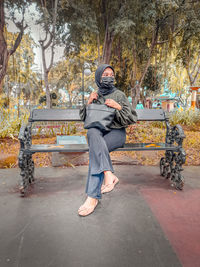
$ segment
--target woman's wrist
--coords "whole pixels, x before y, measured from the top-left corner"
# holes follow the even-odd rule
[[[121,109],[122,111],[122,106],[120,104],[119,107],[116,109],[120,111]]]

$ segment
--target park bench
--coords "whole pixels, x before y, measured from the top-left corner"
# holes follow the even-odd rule
[[[21,170],[20,174],[22,179],[21,181],[20,188],[21,196],[24,196],[29,185],[34,182],[34,163],[32,157],[33,153],[44,152],[87,152],[89,149],[87,144],[66,144],[62,145],[58,144],[50,144],[32,145],[32,126],[34,122],[61,121],[69,122],[74,121],[80,121],[79,113],[79,109],[34,109],[31,113],[27,125],[22,126],[19,133],[20,149],[18,159],[18,163]],[[160,159],[160,175],[170,179],[172,185],[173,185],[178,189],[183,189],[184,183],[184,179],[181,173],[183,169],[182,166],[185,162],[186,155],[182,145],[185,136],[181,126],[180,125],[170,126],[169,119],[166,114],[162,109],[138,109],[137,111],[138,121],[160,121],[166,124],[166,134],[164,143],[128,143],[123,147],[116,150],[117,151],[155,151],[164,150],[166,155]],[[141,127],[139,124],[137,127]]]

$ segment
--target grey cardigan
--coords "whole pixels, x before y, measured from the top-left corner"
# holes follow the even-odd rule
[[[107,99],[112,99],[122,106],[122,109],[120,110],[116,110],[116,114],[112,124],[110,128],[114,129],[118,129],[126,127],[131,124],[136,122],[137,120],[137,114],[130,104],[125,94],[121,91],[117,89],[118,90],[116,90],[110,94],[104,96],[106,100]],[[83,105],[80,109],[80,116],[81,120],[85,121],[86,111],[86,105]],[[105,103],[103,97],[99,96],[100,97],[98,99],[101,104]]]

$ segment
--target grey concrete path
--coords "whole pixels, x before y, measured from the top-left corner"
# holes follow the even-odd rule
[[[93,214],[85,218],[77,216],[77,210],[85,198],[84,190],[87,174],[87,166],[72,168],[37,168],[35,174],[36,182],[27,198],[21,198],[17,189],[17,183],[19,179],[19,169],[0,170],[0,267],[109,267],[163,267],[177,267],[182,265],[177,255],[145,199],[140,192],[140,188],[161,188],[165,190],[171,190],[168,182],[159,176],[159,167],[127,166],[115,166],[116,174],[120,179],[120,183],[113,192],[104,195],[100,203]],[[186,181],[186,187],[193,188],[200,188],[200,179],[196,179],[196,175],[200,172],[200,167],[193,167],[185,169],[185,176],[189,177]]]

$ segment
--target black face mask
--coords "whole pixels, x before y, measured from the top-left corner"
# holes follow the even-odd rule
[[[114,85],[114,77],[104,76],[106,77],[102,77],[101,83],[101,87],[108,88],[112,88]]]

